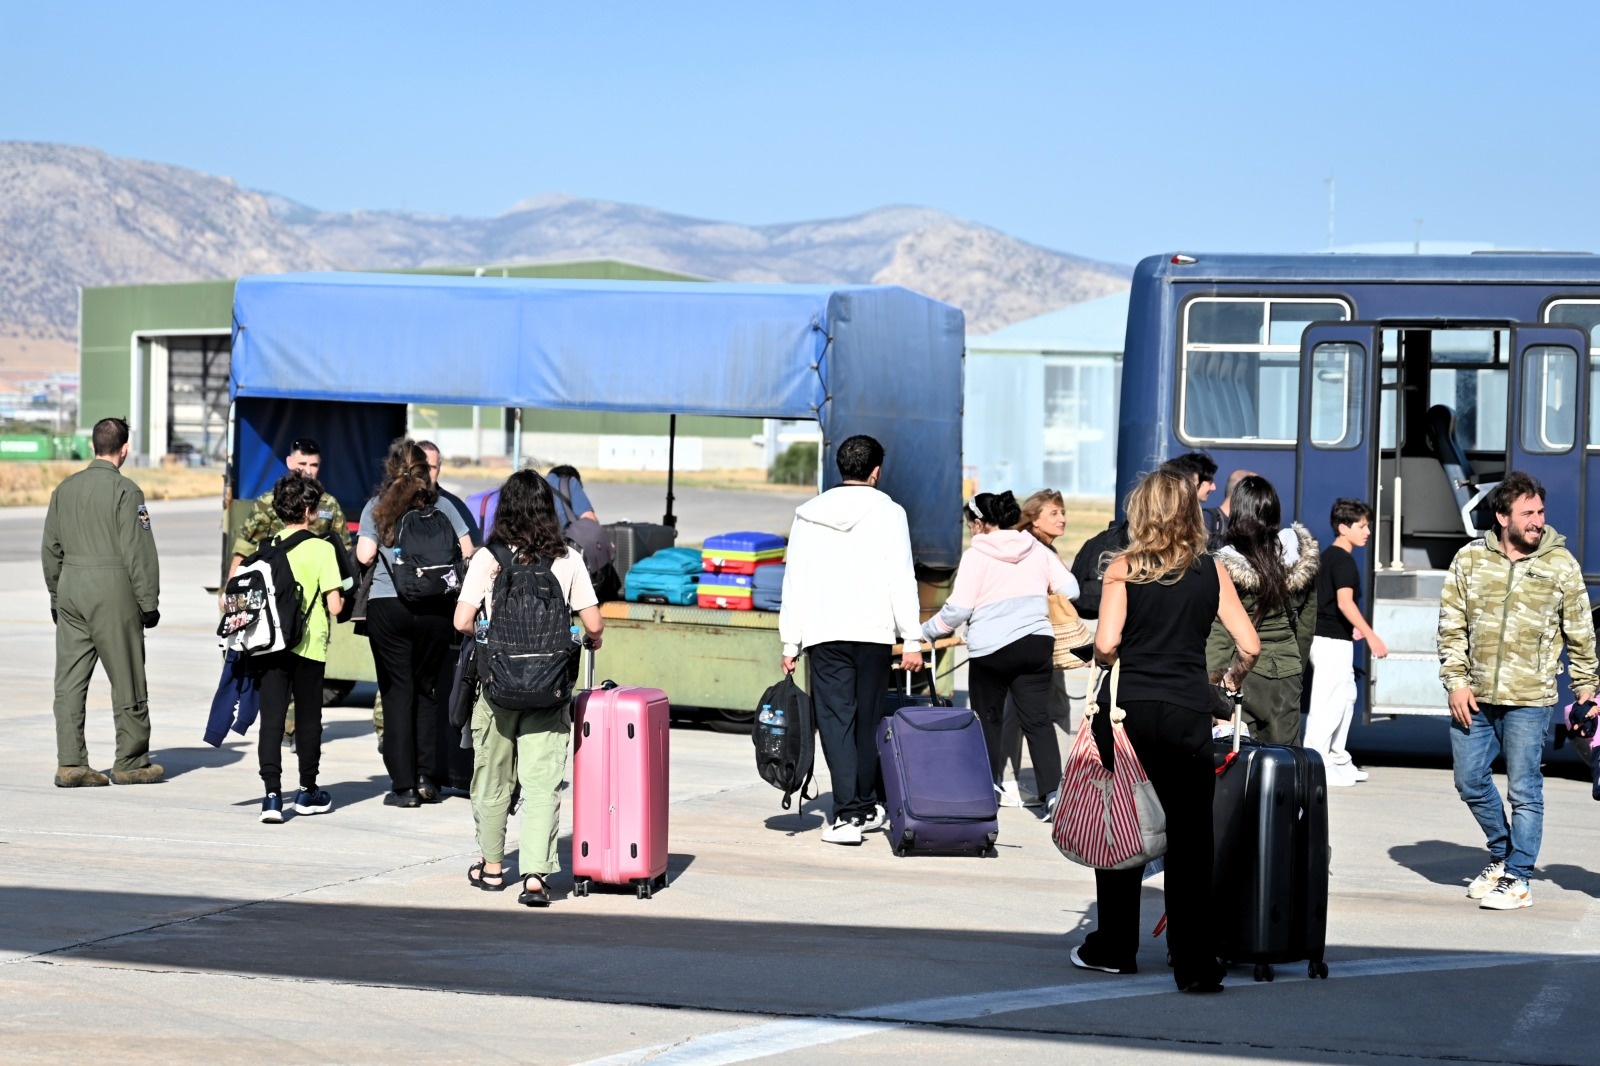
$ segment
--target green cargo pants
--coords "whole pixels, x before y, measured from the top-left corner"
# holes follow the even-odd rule
[[[514,783],[520,781],[523,795],[518,874],[546,875],[560,870],[557,848],[560,808],[560,788],[565,768],[571,722],[569,709],[514,711],[498,710],[481,695],[475,706],[471,723],[474,752],[471,799],[481,856],[490,863],[503,861],[508,814]]]
[[[124,569],[68,565],[62,568],[57,595],[56,657],[54,710],[59,766],[90,765],[85,736],[87,694],[96,663],[103,663],[111,688],[116,740],[115,771],[128,771],[149,766],[150,723],[147,702],[144,636],[139,609]]]
[[[1243,687],[1243,704],[1242,717],[1253,738],[1269,743],[1291,745],[1300,743],[1302,676],[1298,674],[1282,678],[1267,678],[1252,673],[1246,676]]]

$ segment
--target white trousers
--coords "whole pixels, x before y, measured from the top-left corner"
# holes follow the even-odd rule
[[[1318,751],[1326,763],[1349,764],[1352,760],[1345,748],[1357,693],[1353,662],[1353,642],[1334,638],[1315,636],[1311,646],[1312,683],[1303,747]]]

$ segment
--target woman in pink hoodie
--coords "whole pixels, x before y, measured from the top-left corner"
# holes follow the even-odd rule
[[[1053,593],[1076,597],[1079,585],[1059,559],[1030,533],[1014,529],[1022,511],[1010,491],[999,494],[981,493],[965,506],[964,515],[973,530],[972,546],[962,557],[950,597],[938,614],[923,625],[923,635],[931,640],[946,636],[965,623],[971,701],[984,729],[993,777],[998,789],[1004,765],[1002,727],[1007,694],[1014,700],[1035,770],[1037,789],[1053,807],[1061,775],[1060,753],[1049,714],[1053,668],[1054,631],[1049,619],[1047,595]]]

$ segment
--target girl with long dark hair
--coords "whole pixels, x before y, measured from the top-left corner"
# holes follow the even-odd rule
[[[1119,696],[1127,735],[1166,812],[1168,840],[1165,867],[1168,943],[1175,981],[1181,992],[1221,992],[1221,976],[1212,930],[1213,790],[1212,723],[1216,707],[1206,669],[1206,646],[1213,624],[1219,621],[1237,648],[1224,683],[1235,691],[1255,661],[1261,647],[1224,567],[1205,553],[1206,535],[1193,478],[1162,468],[1144,477],[1125,502],[1130,543],[1107,567],[1095,640],[1095,656],[1105,666],[1121,660]],[[1098,926],[1069,957],[1076,967],[1120,974],[1137,973],[1141,866],[1123,870],[1096,870]],[[1109,713],[1094,715],[1097,740],[1109,726]]]
[[[510,710],[497,707],[481,694],[471,716],[474,758],[471,794],[481,859],[468,870],[468,883],[483,890],[498,891],[506,886],[504,860],[506,828],[513,787],[520,782],[523,800],[519,860],[522,888],[517,901],[528,906],[549,905],[548,877],[559,869],[557,846],[562,781],[570,728],[569,708]],[[463,633],[473,633],[479,611],[492,618],[493,589],[501,568],[494,549],[500,545],[521,564],[547,563],[586,632],[588,647],[600,648],[603,628],[598,601],[581,554],[563,541],[551,487],[536,471],[518,471],[502,487],[488,546],[470,564],[454,614],[454,626]]]
[[[1229,521],[1223,547],[1218,552],[1261,640],[1262,653],[1243,688],[1243,718],[1254,738],[1278,744],[1296,744],[1300,729],[1302,680],[1316,626],[1316,576],[1320,561],[1318,544],[1306,528],[1297,523],[1282,530],[1280,499],[1270,482],[1256,474],[1241,479],[1229,494]],[[1207,650],[1208,669],[1215,675],[1227,668],[1234,643],[1220,624],[1213,627]]]
[[[426,453],[407,437],[392,442],[385,459],[383,483],[361,512],[356,552],[359,563],[375,566],[368,603],[368,631],[381,696],[385,710],[382,754],[392,785],[384,801],[387,805],[412,808],[440,800],[438,785],[447,764],[438,746],[440,708],[448,694],[437,691],[440,668],[450,644],[453,600],[443,597],[414,602],[401,599],[394,585],[397,541],[402,522],[409,513],[431,513],[439,496],[433,487]],[[446,507],[436,511],[446,519],[457,536],[463,558],[474,552],[468,528],[454,508]]]

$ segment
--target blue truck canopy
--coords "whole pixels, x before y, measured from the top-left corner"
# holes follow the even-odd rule
[[[880,439],[888,453],[881,487],[906,508],[918,564],[954,568],[959,558],[964,316],[960,310],[898,287],[597,281],[347,273],[246,276],[236,284],[231,374],[240,425],[236,443],[241,495],[256,495],[282,455],[282,400],[387,405],[421,403],[817,420],[824,435],[824,489],[839,483],[832,452],[846,437],[862,432]]]

